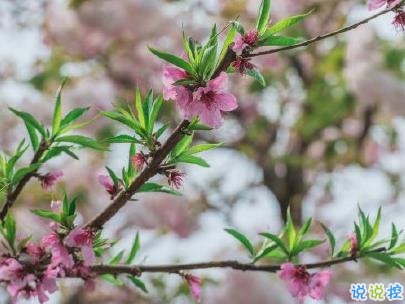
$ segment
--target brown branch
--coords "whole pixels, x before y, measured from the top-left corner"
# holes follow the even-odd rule
[[[293,49],[301,47],[307,46],[314,43],[345,32],[349,31],[369,22],[374,19],[378,17],[386,14],[391,11],[393,11],[398,8],[402,4],[398,5],[398,6],[384,10],[378,13],[360,21],[354,24],[326,34],[319,36],[313,38],[300,43],[289,46],[277,48],[252,54],[248,54],[244,57],[248,58],[257,57],[257,56],[266,55],[279,52]]]
[[[139,189],[143,184],[156,174],[161,164],[170,152],[183,137],[185,129],[189,126],[190,122],[186,120],[183,120],[163,145],[157,150],[148,166],[142,171],[140,173],[127,190],[120,192],[113,202],[99,214],[90,221],[86,226],[88,228],[92,228],[99,229],[124,206]]]
[[[144,273],[179,273],[183,271],[200,269],[221,268],[230,268],[234,270],[245,271],[277,272],[281,267],[281,265],[257,265],[249,263],[242,263],[232,260],[227,261],[217,261],[197,263],[172,265],[135,265],[131,266],[127,265],[94,265],[90,267],[92,271],[98,274],[112,274],[116,275],[123,274],[131,274],[137,276],[139,276]],[[328,267],[338,264],[352,261],[356,261],[361,258],[366,257],[364,256],[355,257],[349,256],[316,263],[303,264],[299,264],[295,266],[304,266],[308,269]],[[385,251],[385,248],[379,248],[371,252],[380,252]]]
[[[35,176],[38,169],[37,169],[29,173],[24,176],[17,185],[14,190],[8,192],[6,197],[6,201],[0,212],[0,221],[3,221],[7,214],[9,210],[13,205],[23,189],[30,179]],[[30,165],[37,163],[41,158],[50,145],[44,140],[42,140],[40,145],[38,149],[34,155],[32,161],[31,159]]]

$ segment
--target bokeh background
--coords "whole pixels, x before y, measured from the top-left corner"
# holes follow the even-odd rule
[[[378,207],[383,206],[382,234],[388,233],[392,221],[404,228],[405,138],[404,33],[394,30],[390,14],[350,32],[302,49],[257,58],[254,63],[261,68],[268,84],[265,88],[246,77],[232,76],[230,90],[238,97],[239,109],[227,116],[225,124],[216,131],[197,134],[196,141],[223,142],[222,148],[203,154],[212,167],[207,169],[185,166],[184,196],[180,198],[162,194],[143,195],[138,202],[129,203],[106,226],[104,235],[119,241],[110,251],[111,255],[130,246],[136,232],[140,232],[142,246],[137,263],[153,264],[233,259],[248,261],[247,255],[223,229],[227,227],[237,228],[259,242],[258,232],[268,231],[279,233],[289,205],[296,225],[310,215],[316,220],[312,234],[320,233],[319,221],[336,231],[340,244],[345,241],[357,216],[357,206],[374,215]],[[148,52],[148,45],[180,54],[182,30],[196,39],[206,39],[214,22],[222,28],[239,15],[241,22],[253,26],[260,0],[72,0],[1,0],[0,5],[0,146],[2,151],[12,151],[24,134],[24,125],[6,109],[9,105],[32,113],[45,122],[50,122],[54,94],[63,77],[69,77],[63,96],[65,110],[78,106],[92,106],[87,118],[94,120],[82,132],[103,139],[120,130],[98,114],[102,110],[111,109],[114,104],[129,102],[137,85],[145,93],[149,87],[160,93],[162,63]],[[106,164],[118,171],[127,161],[127,147],[113,145],[109,153],[79,151],[80,162],[63,157],[53,161],[44,170],[62,168],[65,174],[63,181],[53,193],[44,193],[37,182],[30,182],[13,210],[21,236],[32,234],[36,240],[46,233],[47,225],[30,213],[30,207],[47,207],[51,199],[59,197],[63,189],[80,198],[81,222],[86,221],[109,203],[109,197],[96,180]],[[117,287],[100,280],[95,292],[88,293],[77,280],[60,281],[61,291],[51,297],[52,303],[192,303],[185,286],[177,275],[144,275],[149,294],[145,294],[129,285]],[[247,273],[226,270],[195,271],[204,279],[203,303],[233,304],[292,303],[292,299],[282,283],[273,274]],[[272,21],[313,9],[314,13],[303,24],[292,29],[290,34],[309,38],[360,20],[369,14],[365,1],[343,0],[273,0]],[[377,265],[363,262],[336,266],[325,303],[350,303],[350,283],[405,283],[404,275]],[[179,117],[173,103],[166,102],[161,120],[174,126]],[[312,254],[304,256],[302,261],[318,261],[327,257],[327,243]],[[2,290],[0,303],[8,303],[7,295]]]

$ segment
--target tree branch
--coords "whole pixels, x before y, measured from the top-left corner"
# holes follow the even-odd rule
[[[6,201],[0,212],[0,221],[3,221],[4,219],[7,215],[8,211],[12,206],[25,186],[29,181],[35,175],[38,170],[38,169],[35,170],[27,174],[22,178],[13,191],[7,193]],[[40,145],[38,149],[34,155],[32,161],[31,159],[30,165],[37,163],[41,158],[45,152],[49,147],[49,144],[44,140],[42,140]]]
[[[244,57],[249,58],[265,55],[293,49],[303,47],[328,38],[342,33],[347,32],[369,22],[374,19],[378,17],[386,14],[389,12],[393,11],[397,8],[403,4],[398,5],[398,6],[384,10],[378,13],[360,21],[354,24],[326,34],[310,39],[300,43],[289,46],[277,48],[265,51],[245,55]]]
[[[127,265],[94,265],[90,267],[92,271],[98,274],[112,274],[116,275],[123,274],[131,274],[137,276],[139,276],[144,273],[179,273],[183,271],[200,269],[221,268],[230,268],[234,270],[245,271],[257,271],[274,273],[281,269],[281,265],[257,265],[249,263],[242,263],[232,260],[227,261],[217,261],[197,263],[172,265],[135,265],[131,266]],[[342,258],[334,259],[316,263],[302,264],[295,265],[297,266],[304,266],[308,269],[328,267],[334,265],[352,261],[356,261],[361,258],[366,257],[364,256],[355,257],[350,256]],[[385,248],[379,248],[371,252],[380,252],[385,251]]]
[[[190,122],[187,120],[183,120],[167,140],[156,152],[148,166],[142,171],[140,173],[127,190],[121,191],[112,203],[86,225],[87,228],[92,228],[99,229],[123,207],[139,189],[144,183],[156,174],[161,164],[170,152],[183,137],[185,128],[189,126]]]

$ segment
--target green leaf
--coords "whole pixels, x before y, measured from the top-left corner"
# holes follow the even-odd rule
[[[381,205],[378,210],[377,216],[372,228],[372,232],[367,241],[365,244],[365,246],[371,243],[377,236],[378,235],[381,218]]]
[[[230,228],[226,229],[224,229],[227,233],[231,235],[235,238],[247,249],[250,254],[251,257],[254,257],[254,248],[251,242],[246,236],[234,229]]]
[[[162,59],[184,70],[190,74],[194,74],[194,71],[191,65],[186,61],[181,58],[169,53],[164,52],[153,48],[149,47],[149,49],[153,54]]]
[[[186,151],[186,153],[180,155],[174,159],[174,162],[179,163],[185,163],[194,164],[203,167],[207,168],[211,166],[203,159],[199,157],[193,155],[189,155]]]
[[[10,107],[8,108],[15,114],[22,119],[27,123],[31,124],[35,129],[39,131],[39,132],[43,137],[47,137],[46,136],[45,128],[30,114],[26,112],[16,110]]]
[[[115,255],[108,263],[110,265],[115,265],[121,262],[122,259],[124,254],[124,250],[122,250],[118,252],[119,253]]]
[[[142,143],[134,137],[129,135],[123,134],[121,135],[119,135],[105,139],[104,141],[108,143],[138,143],[136,144]]]
[[[221,62],[225,56],[230,46],[233,42],[235,38],[237,30],[235,25],[231,24],[231,25],[228,31],[222,47],[219,57],[218,62]]]
[[[324,243],[324,240],[307,240],[300,242],[293,251],[293,255],[296,255],[302,251],[318,246],[323,243]]]
[[[163,99],[160,95],[154,102],[151,108],[149,118],[148,129],[148,133],[150,134],[153,132],[154,126],[156,122],[160,109],[163,103]]]
[[[139,278],[132,276],[128,276],[128,277],[134,285],[143,291],[143,292],[148,293],[148,291],[145,285]]]
[[[273,35],[286,29],[300,22],[305,18],[312,13],[312,11],[308,12],[309,13],[289,17],[281,20],[276,23],[267,29],[264,34],[264,38],[266,38],[269,36]]]
[[[333,234],[329,229],[329,228],[325,226],[325,225],[321,223],[321,226],[325,233],[328,238],[331,249],[331,257],[332,255],[333,257],[336,244],[336,240]]]
[[[244,71],[244,75],[245,74],[251,77],[257,81],[262,87],[265,87],[266,85],[266,81],[260,71],[256,69],[248,69]]]
[[[69,150],[74,146],[61,145],[63,146],[56,146],[49,149],[45,155],[41,160],[43,163],[53,158],[58,156],[62,153],[66,153],[67,154],[73,158],[77,160],[78,160],[78,157],[72,152]]]
[[[232,20],[234,21],[231,21],[231,24],[236,30],[240,35],[244,35],[245,34],[245,30],[242,24],[236,20]],[[233,43],[233,40],[232,41]]]
[[[262,35],[265,31],[267,27],[270,17],[271,4],[271,0],[262,0],[259,10],[259,13],[256,25],[256,28],[260,35]]]
[[[26,121],[25,120],[25,125],[30,138],[30,141],[34,152],[37,151],[37,150],[39,146],[39,139],[37,135],[35,127],[31,124]]]
[[[55,141],[60,142],[67,142],[76,144],[81,146],[103,151],[106,150],[104,146],[100,145],[97,141],[91,138],[79,135],[68,135],[66,136],[62,136],[55,139]]]
[[[260,46],[289,46],[294,45],[302,41],[302,39],[300,38],[291,37],[287,36],[282,36],[279,35],[275,36],[270,36],[266,38],[259,41],[258,44]]]
[[[296,237],[296,231],[291,217],[290,208],[288,207],[287,211],[287,215],[286,230],[288,238],[289,250],[291,251],[295,246],[297,238]]]
[[[135,258],[140,248],[140,242],[139,233],[137,232],[130,252],[125,262],[127,264],[131,264]]]
[[[260,235],[273,241],[278,247],[279,248],[287,255],[289,255],[289,251],[282,240],[277,236],[273,234],[269,233],[260,233]]]
[[[273,246],[266,247],[262,252],[255,256],[252,262],[253,263],[255,263],[261,259],[265,257],[270,253],[274,251],[276,249],[280,247],[277,245],[271,245]]]
[[[192,136],[184,136],[176,145],[172,151],[170,152],[172,158],[174,158],[178,156],[187,149],[190,145],[192,141]]]
[[[59,87],[56,96],[55,101],[55,105],[52,123],[52,134],[53,136],[57,134],[61,126],[62,117],[61,98],[62,90],[66,80],[64,80]]]
[[[145,114],[143,110],[142,99],[141,94],[139,88],[136,91],[134,102],[136,110],[137,110],[137,116],[141,127],[144,128],[146,127],[145,118]]]
[[[32,213],[40,217],[41,217],[53,220],[53,221],[60,222],[60,215],[57,214],[51,211],[43,209],[35,209],[30,211],[32,212]]]
[[[399,235],[396,227],[394,223],[392,223],[391,236],[390,244],[389,245],[388,249],[390,249],[394,248],[398,240],[398,235]]]
[[[9,214],[8,213],[4,221],[4,227],[6,230],[7,235],[7,240],[10,245],[10,246],[14,247],[14,243],[16,238],[16,223],[13,217]]]
[[[21,180],[23,178],[28,174],[29,174],[33,172],[39,168],[41,164],[39,163],[35,163],[37,164],[33,164],[27,167],[22,168],[16,171],[17,172],[13,175],[12,182],[14,185],[18,184]]]
[[[121,280],[115,277],[114,275],[110,274],[102,274],[100,277],[104,280],[116,286],[122,286],[125,284]]]
[[[138,189],[137,193],[146,192],[155,192],[166,193],[174,195],[181,196],[182,194],[182,193],[171,188],[161,185],[151,182],[149,182],[144,184]]]
[[[85,107],[87,108],[76,108],[71,111],[62,119],[61,124],[61,129],[62,129],[78,119],[86,112],[91,108],[89,107]]]
[[[377,252],[368,252],[370,253],[366,253],[366,257],[369,258],[371,258],[379,261],[389,266],[394,267],[401,269],[403,267],[397,263],[393,258],[385,253]]]
[[[222,145],[222,143],[217,143],[219,144],[204,144],[196,145],[192,147],[188,150],[187,149],[187,154],[194,154],[209,150],[216,148]]]

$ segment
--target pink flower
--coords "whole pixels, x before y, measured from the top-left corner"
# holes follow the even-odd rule
[[[186,274],[184,277],[187,283],[193,297],[197,302],[200,302],[201,298],[202,288],[202,282],[200,278],[196,276],[190,274]]]
[[[298,298],[299,301],[302,302],[305,296],[309,295],[312,299],[321,299],[324,295],[324,290],[330,281],[331,273],[329,270],[320,271],[320,272],[313,274],[308,273],[305,267],[301,266],[296,267],[291,263],[285,263],[281,265],[281,269],[278,273],[279,277],[287,282],[287,286],[292,296]]]
[[[44,190],[48,190],[55,185],[58,181],[63,175],[63,172],[59,170],[55,171],[53,171],[46,174],[42,176],[39,176],[39,179],[41,183],[41,185]]]
[[[390,8],[392,8],[398,5],[403,0],[369,0],[368,3],[368,9],[370,10],[374,10],[386,5]]]
[[[114,185],[114,184],[110,177],[106,175],[99,175],[98,178],[99,183],[101,184],[110,195],[111,200],[122,190],[122,186],[120,183],[118,186]]]
[[[72,247],[77,247],[81,248],[83,259],[85,265],[90,265],[94,263],[96,258],[95,255],[92,244],[93,242],[93,234],[91,230],[77,227],[70,232],[64,240],[67,246]]]
[[[28,243],[26,247],[26,251],[28,255],[32,258],[35,263],[39,262],[39,261],[44,255],[44,251],[42,247],[36,244],[32,243]]]
[[[166,172],[166,177],[167,175],[169,185],[172,187],[179,189],[182,185],[183,181],[184,173],[180,172],[177,170],[171,170]]]
[[[68,269],[73,267],[74,263],[73,259],[66,248],[62,244],[60,240],[58,235],[54,233],[45,236],[42,240],[41,245],[46,249],[52,254],[51,261],[51,266],[56,267],[62,265]]]
[[[8,258],[6,259],[1,261],[0,264],[0,281],[13,281],[17,279],[20,275],[23,269],[22,265],[15,259],[13,258]]]
[[[146,163],[147,163],[147,159],[144,153],[143,152],[139,152],[132,156],[131,160],[135,168],[139,171],[141,171]]]
[[[405,11],[401,11],[403,10],[397,12],[392,23],[398,31],[403,30],[401,31],[405,31]]]
[[[192,92],[187,88],[183,86],[177,86],[173,85],[176,81],[187,78],[188,74],[183,70],[176,67],[166,66],[163,70],[163,74],[162,78],[163,84],[163,95],[164,99],[169,100],[174,100],[177,104],[182,112],[184,112],[185,108],[191,103],[192,99]]]
[[[240,54],[247,48],[256,46],[255,45],[259,39],[259,35],[257,31],[256,30],[252,30],[242,35],[238,34],[237,38],[236,38],[233,46],[232,49],[235,53]]]
[[[222,72],[218,77],[207,82],[206,87],[200,87],[193,93],[193,101],[184,108],[185,118],[189,119],[194,116],[198,116],[204,124],[214,128],[219,127],[222,123],[222,118],[223,112],[231,111],[237,108],[237,102],[235,96],[225,91],[227,85],[228,77],[225,72]]]

